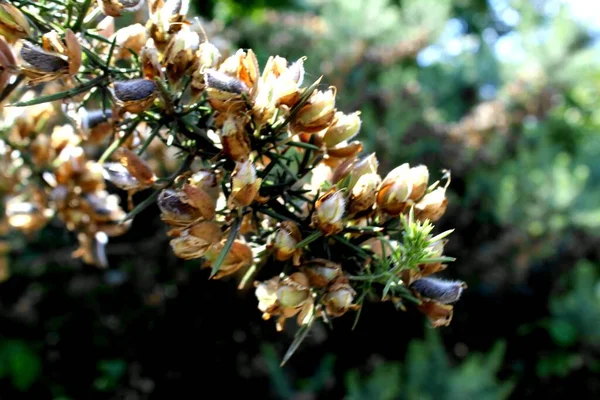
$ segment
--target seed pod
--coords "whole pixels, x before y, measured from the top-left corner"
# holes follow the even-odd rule
[[[114,123],[112,110],[109,109],[105,110],[88,110],[83,107],[79,109],[76,118],[77,125],[81,131],[84,138],[88,141],[95,144],[101,143],[108,135],[114,131]]]
[[[427,220],[434,222],[440,219],[446,211],[448,201],[445,194],[446,190],[447,189],[439,187],[427,194],[415,205],[415,218],[421,221]]]
[[[30,36],[30,27],[28,21],[19,9],[5,0],[0,0],[0,35],[4,37],[9,43],[13,43],[18,39],[23,39]]]
[[[248,91],[246,85],[239,80],[235,78],[223,73],[216,70],[208,69],[205,73],[205,81],[208,88],[214,89],[220,92],[224,92],[232,94],[240,94],[244,93]]]
[[[117,17],[121,16],[125,12],[134,12],[138,10],[143,6],[144,2],[143,0],[98,0],[98,5],[103,13],[108,16]]]
[[[149,108],[152,104],[157,95],[157,85],[154,81],[147,79],[134,79],[136,80],[122,81],[117,81],[112,84],[111,92],[116,101],[118,106],[131,113],[139,113]]]
[[[343,227],[342,219],[345,213],[346,201],[342,192],[332,189],[316,200],[315,209],[316,211],[313,215],[313,224],[317,226],[325,235],[331,235],[340,231]]]
[[[429,299],[434,300],[440,303],[445,304],[456,302],[460,297],[463,291],[467,286],[464,282],[456,281],[449,281],[428,277],[419,279],[411,283],[410,288],[414,290],[422,296]]]
[[[20,54],[24,61],[25,61],[39,71],[49,73],[55,73],[68,70],[69,65],[68,61],[65,57],[58,54],[49,52],[29,42],[24,42]]]

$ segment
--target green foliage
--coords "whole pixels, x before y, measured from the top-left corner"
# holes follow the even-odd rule
[[[370,375],[362,378],[357,371],[349,372],[346,378],[346,386],[348,393],[348,399],[355,400],[371,399],[408,400],[424,399],[428,400],[497,399],[509,398],[515,383],[511,381],[500,382],[496,376],[501,366],[505,350],[505,342],[498,341],[488,354],[471,354],[458,365],[452,365],[446,353],[439,334],[433,330],[427,330],[425,340],[414,340],[410,343],[404,366],[398,363],[383,363],[378,365]]]
[[[40,358],[36,352],[28,342],[16,339],[5,339],[0,342],[0,378],[8,378],[14,387],[24,392],[40,377],[42,365]]]

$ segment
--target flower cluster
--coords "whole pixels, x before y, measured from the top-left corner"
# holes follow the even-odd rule
[[[294,317],[304,330],[320,317],[326,321],[360,309],[366,299],[392,302],[402,309],[405,301],[414,301],[436,327],[450,323],[453,305],[466,285],[431,277],[453,259],[442,255],[447,232],[433,236],[433,225],[446,211],[449,173],[431,184],[427,166],[403,164],[382,176],[376,154],[363,155],[363,143],[355,139],[361,130],[361,112],[345,113],[336,107],[337,88],[305,80],[304,58],[291,61],[279,56],[269,56],[262,68],[252,49],[241,49],[229,55],[210,42],[200,24],[187,20],[188,1],[160,0],[150,1],[98,0],[95,9],[89,0],[67,10],[59,2],[37,9],[28,1],[0,2],[0,99],[14,106],[0,108],[6,124],[1,125],[3,152],[2,186],[8,223],[15,229],[33,233],[55,214],[70,231],[77,232],[81,247],[74,253],[87,263],[108,267],[104,249],[110,236],[123,234],[138,213],[156,201],[174,254],[210,270],[210,278],[238,277],[242,288],[252,281],[263,318],[277,317],[277,330],[283,330],[286,319]],[[121,17],[131,12],[148,21],[115,29]],[[128,213],[121,208],[118,193],[109,194],[109,189],[125,191]],[[143,190],[152,193],[136,206],[133,195]],[[21,112],[14,118],[15,106]]]

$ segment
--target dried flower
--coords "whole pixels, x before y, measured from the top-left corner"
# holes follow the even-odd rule
[[[337,190],[332,189],[319,198],[315,204],[316,211],[313,218],[313,223],[327,235],[335,234],[340,231],[343,227],[342,219],[345,215],[346,201],[342,192]]]
[[[282,221],[275,235],[274,244],[276,261],[284,261],[294,257],[294,263],[298,264],[298,257],[301,253],[301,250],[294,247],[301,241],[301,234],[297,225],[291,221]]]
[[[121,16],[123,12],[132,12],[136,11],[142,7],[145,1],[141,0],[98,0],[98,5],[104,14],[110,16],[117,17]]]
[[[228,200],[230,207],[238,206],[239,207],[246,206],[252,203],[256,198],[262,182],[262,178],[257,178],[256,174],[256,170],[253,164],[249,159],[245,161],[236,163],[236,168],[232,175],[231,184],[232,190]]]
[[[308,102],[302,107],[291,122],[290,127],[291,131],[296,134],[304,133],[313,134],[328,128],[333,121],[336,112],[335,105],[336,88],[331,88],[326,91],[315,90]]]
[[[0,35],[4,37],[9,43],[13,43],[17,40],[27,38],[31,33],[31,29],[27,20],[20,10],[6,0],[2,0],[0,3]]]

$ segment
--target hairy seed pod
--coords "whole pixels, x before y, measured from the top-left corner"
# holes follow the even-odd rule
[[[59,71],[68,69],[69,65],[68,61],[56,54],[50,53],[39,47],[28,42],[24,42],[20,53],[23,60],[38,70],[49,73],[57,72]]]
[[[246,93],[248,89],[244,83],[239,80],[219,71],[209,69],[205,73],[205,78],[206,86],[223,92],[238,94]]]
[[[443,304],[447,304],[455,302],[459,299],[463,291],[467,287],[464,282],[456,281],[449,281],[436,278],[426,277],[427,278],[422,278],[415,281],[409,287],[414,290],[424,297],[434,300]]]
[[[113,82],[112,93],[118,104],[121,107],[126,111],[133,113],[138,113],[143,111],[150,107],[157,95],[157,85],[153,80],[145,79],[137,79],[133,80]]]

